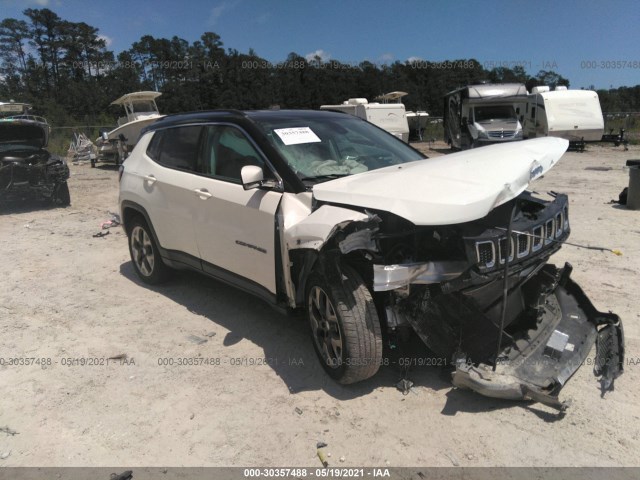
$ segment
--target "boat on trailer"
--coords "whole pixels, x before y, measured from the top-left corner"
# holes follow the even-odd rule
[[[105,162],[113,162],[117,165],[123,162],[136,144],[143,128],[163,116],[159,112],[155,101],[162,93],[154,91],[142,91],[125,94],[110,104],[124,107],[125,115],[119,118],[115,129],[108,131],[103,131],[96,141],[96,145],[98,149],[97,160]],[[96,161],[92,160],[91,166],[94,167]]]

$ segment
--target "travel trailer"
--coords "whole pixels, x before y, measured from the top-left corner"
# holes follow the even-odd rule
[[[352,98],[339,105],[322,105],[319,109],[324,110],[340,111],[363,119],[387,131],[397,137],[408,143],[409,139],[409,127],[405,107],[402,103],[379,103],[375,102],[369,103],[366,98]],[[392,94],[405,93],[403,92],[392,92]],[[388,97],[390,94],[379,97],[380,98]]]
[[[501,143],[523,139],[522,125],[519,120],[521,110],[527,99],[527,90],[523,84],[478,84],[460,88],[445,95],[444,100],[444,140],[454,149],[466,149],[496,143]]]
[[[428,112],[422,111],[407,111],[406,114],[410,131],[410,133],[422,141],[423,139],[423,133],[426,127],[429,116]]]
[[[533,87],[531,94],[528,95],[524,113],[523,132],[525,138],[532,138],[544,136],[553,136],[569,140],[571,147],[583,149],[585,142],[593,142],[602,140],[604,129],[604,122],[598,95],[595,91],[585,90],[569,90],[565,87],[559,85],[552,92],[548,86]]]

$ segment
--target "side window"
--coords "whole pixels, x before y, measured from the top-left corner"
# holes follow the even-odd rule
[[[205,174],[240,183],[242,166],[253,165],[263,168],[265,176],[269,176],[269,171],[265,166],[262,157],[244,133],[236,127],[225,125],[208,126],[205,136],[203,171]]]
[[[163,131],[156,131],[153,136],[147,148],[146,154],[154,161],[158,161],[162,136]]]
[[[149,145],[148,152],[155,153],[156,157],[148,155],[162,165],[171,168],[190,171],[196,171],[198,163],[199,142],[200,134],[202,130],[202,126],[187,126],[171,128],[157,132]],[[154,143],[159,136],[157,147]]]

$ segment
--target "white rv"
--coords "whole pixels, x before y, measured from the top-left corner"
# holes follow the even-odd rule
[[[481,84],[467,86],[448,93],[444,98],[444,139],[454,149],[466,149],[496,143],[501,143],[523,139],[522,125],[519,120],[522,108],[527,98],[527,90],[523,84]]]
[[[352,98],[339,105],[322,105],[319,109],[326,110],[341,111],[363,119],[387,131],[397,137],[408,143],[409,139],[409,127],[404,104],[400,103],[369,103],[366,98]]]
[[[525,138],[532,138],[544,136],[552,136],[564,138],[575,144],[601,140],[604,132],[604,121],[598,96],[596,92],[587,90],[568,90],[564,87],[557,87],[552,92],[546,85],[532,88],[532,93],[528,95],[524,115],[523,129]]]

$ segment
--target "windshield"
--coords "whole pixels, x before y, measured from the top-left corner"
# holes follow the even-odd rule
[[[153,101],[137,101],[132,104],[134,113],[141,113],[156,112],[158,111]]]
[[[303,119],[300,115],[256,119],[272,144],[281,154],[291,168],[301,179],[317,181],[364,172],[398,164],[406,163],[427,158],[403,142],[362,120],[345,114],[337,117],[335,115],[324,117],[313,115]]]
[[[500,106],[490,106],[476,107],[474,108],[475,118],[475,122],[479,123],[495,121],[496,120],[511,120],[515,121],[517,117],[513,105],[502,105]]]

